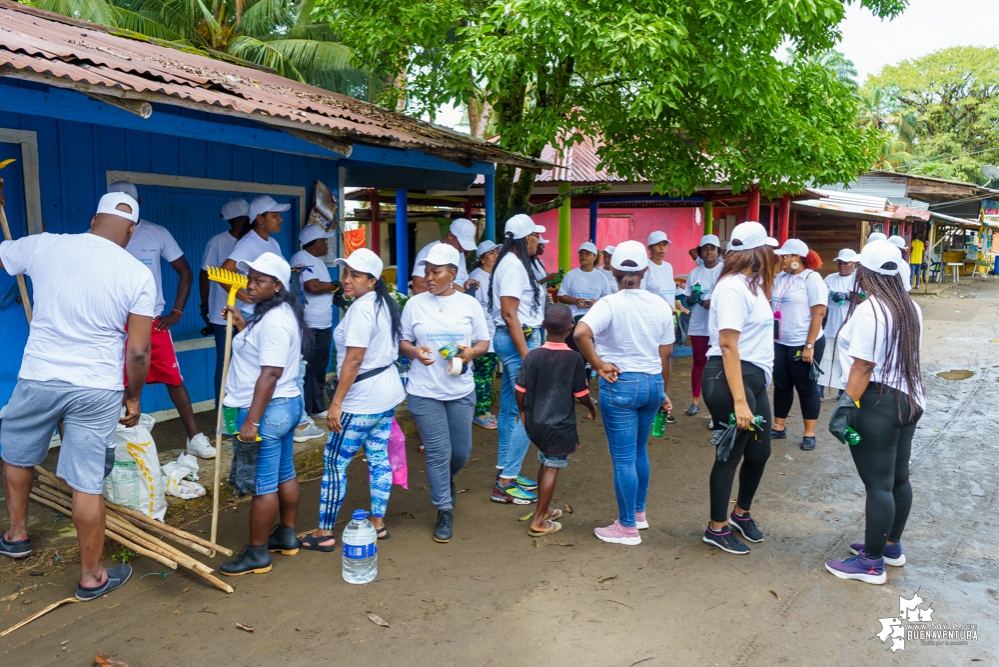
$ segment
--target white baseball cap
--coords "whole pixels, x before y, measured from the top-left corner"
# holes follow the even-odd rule
[[[441,266],[450,264],[456,267],[460,266],[461,258],[457,249],[447,243],[438,243],[431,247],[426,258],[421,259],[417,261],[414,267],[416,271],[425,271],[426,264],[431,264]]]
[[[139,203],[127,193],[117,192],[110,192],[102,196],[98,203],[97,214],[108,214],[118,216],[126,219],[133,223],[137,223],[139,219]],[[119,204],[127,204],[130,208],[132,213],[127,213],[116,208]]]
[[[308,224],[299,232],[299,242],[303,247],[309,243],[322,238],[331,238],[335,236],[335,231],[325,231],[320,225],[314,224]]]
[[[602,252],[604,253],[608,253],[612,255],[616,248],[617,247],[613,245],[609,245],[604,248]]]
[[[270,252],[266,252],[259,256],[256,260],[250,261],[242,260],[237,262],[237,268],[241,271],[248,273],[250,269],[277,278],[287,289],[290,283],[291,269],[289,263],[277,254]]]
[[[546,231],[546,227],[535,224],[531,217],[525,214],[516,214],[506,221],[504,229],[505,234],[511,234],[514,239],[520,239],[534,233],[540,234]]]
[[[857,261],[857,253],[851,249],[847,248],[842,248],[837,256],[834,261],[838,261],[848,263]]]
[[[668,244],[672,243],[670,242],[665,232],[657,230],[649,234],[648,239],[647,245],[650,246],[655,245],[664,241]]]
[[[257,216],[269,212],[287,212],[290,208],[292,204],[280,204],[274,200],[270,195],[262,195],[255,198],[251,203],[249,207],[249,216],[253,222]]]
[[[590,252],[595,255],[599,254],[596,247],[592,242],[587,241],[582,243],[579,247],[577,252],[582,251],[586,251]]]
[[[637,241],[631,240],[623,242],[616,247],[613,253],[611,263],[612,268],[628,272],[636,272],[648,267],[648,259],[645,247]],[[622,263],[629,260],[634,262],[637,266],[623,266]]]
[[[476,225],[466,218],[457,218],[450,225],[449,230],[458,240],[462,248],[466,253],[476,249],[476,244],[475,239],[478,231]]]
[[[896,235],[891,235],[887,240],[891,243],[895,245],[899,248],[904,250],[908,247],[904,239],[900,236]]]
[[[867,239],[867,243],[879,240],[887,240],[886,235],[880,232],[872,232]]]
[[[249,215],[249,204],[242,198],[236,198],[225,203],[221,208],[220,215],[224,220],[232,220],[236,218]]]
[[[702,247],[706,245],[713,245],[717,247],[721,247],[721,243],[717,235],[712,234],[708,234],[703,236],[700,240],[698,247]]]
[[[787,239],[781,247],[777,250],[775,250],[775,254],[780,255],[795,255],[803,257],[807,255],[809,250],[806,244],[802,241],[798,239]]]
[[[139,198],[136,186],[132,182],[122,180],[113,182],[108,187],[108,193],[123,193],[128,195],[137,201]]]
[[[898,274],[903,260],[900,249],[892,243],[885,239],[867,243],[857,257],[860,264],[866,268],[882,275],[894,276]],[[885,263],[893,262],[896,268],[884,268]]]
[[[737,225],[732,232],[727,251],[738,251],[749,250],[764,246],[777,247],[779,244],[775,238],[769,236],[766,230],[759,222],[751,221],[747,221]]]
[[[477,255],[480,257],[489,252],[499,247],[496,243],[490,240],[485,240],[478,245],[476,249]]]
[[[544,239],[546,238],[539,237],[539,241],[537,242],[541,245],[549,244],[550,240],[548,239]]]
[[[380,278],[384,265],[380,257],[370,250],[366,248],[358,248],[351,253],[347,258],[338,258],[334,260],[334,265],[339,266],[347,266],[357,271],[369,274],[377,279]]]

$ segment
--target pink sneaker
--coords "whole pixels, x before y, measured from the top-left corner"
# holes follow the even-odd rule
[[[594,534],[603,541],[612,543],[628,545],[636,545],[640,544],[642,540],[636,527],[625,527],[620,524],[619,520],[615,520],[612,524],[606,527],[598,528],[594,528]]]
[[[636,522],[636,528],[640,530],[648,529],[649,527],[648,520],[647,522],[646,512],[635,512]]]

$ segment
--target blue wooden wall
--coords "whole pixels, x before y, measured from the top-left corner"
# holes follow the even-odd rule
[[[320,180],[334,188],[339,180],[336,161],[96,125],[0,112],[0,127],[36,131],[39,149],[41,202],[46,232],[79,233],[87,231],[98,201],[106,189],[106,171],[117,170],[305,187],[310,197],[314,180]],[[196,277],[182,322],[173,330],[175,340],[200,337],[199,299],[197,273],[206,240],[228,227],[218,216],[221,203],[241,193],[138,186],[143,201],[140,216],[168,228],[182,247]],[[0,312],[0,406],[8,400],[15,384],[28,329],[22,308],[14,302]],[[194,403],[213,398],[212,379],[216,355],[213,348],[180,353],[180,366]],[[11,172],[15,165],[4,170],[7,211],[15,238],[26,233],[23,200],[19,178]],[[298,202],[296,198],[278,239],[287,259],[297,248]],[[143,397],[143,411],[150,412],[173,407],[163,386],[147,387]],[[164,292],[168,310],[176,297],[176,272],[164,262]],[[209,114],[178,109],[160,110],[156,112],[209,120]],[[0,143],[0,159],[19,156],[18,145]],[[0,270],[0,298],[12,287],[13,279]],[[225,123],[244,124],[223,119]]]

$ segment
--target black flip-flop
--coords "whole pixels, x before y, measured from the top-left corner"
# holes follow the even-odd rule
[[[390,539],[391,535],[386,527],[381,528],[383,529],[376,529],[376,536],[378,540],[383,540]]]
[[[132,567],[126,564],[120,564],[106,570],[107,577],[104,583],[99,586],[93,588],[89,588],[79,585],[76,593],[76,598],[81,601],[89,601],[100,597],[120,587],[126,583],[132,574]]]
[[[321,546],[321,543],[336,538],[331,535],[329,536],[317,537],[311,534],[305,537],[304,537],[299,540],[302,549],[324,552],[334,552],[338,547],[335,541],[333,545]]]
[[[32,553],[30,538],[11,542],[6,540],[1,532],[0,535],[0,554],[13,558],[22,558]]]

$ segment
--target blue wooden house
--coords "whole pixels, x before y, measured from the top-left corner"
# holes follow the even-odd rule
[[[271,72],[240,63],[218,60],[109,28],[75,20],[2,0],[0,4],[0,160],[17,159],[0,172],[5,181],[6,211],[14,238],[33,233],[77,233],[87,231],[99,198],[111,181],[125,179],[136,183],[142,200],[140,216],[170,229],[196,273],[207,240],[227,227],[219,215],[221,204],[234,197],[268,194],[291,205],[278,240],[287,258],[298,249],[297,235],[309,212],[314,182],[321,181],[342,199],[343,187],[366,186],[396,190],[398,200],[405,203],[407,189],[463,190],[481,173],[490,191],[496,162],[539,171],[545,163],[504,151],[489,144],[371,104],[285,79]],[[212,377],[215,360],[213,339],[202,337],[196,282],[182,320],[173,330],[181,368],[196,408],[213,400]],[[29,329],[13,278],[0,270],[0,406],[8,400],[15,382]],[[142,398],[144,412],[173,408],[163,386],[151,386]],[[399,276],[407,276],[408,233],[396,233]],[[165,298],[171,303],[177,286],[177,274],[167,265],[163,269]],[[492,239],[495,222],[490,200],[485,232]],[[397,224],[406,225],[404,204]]]

